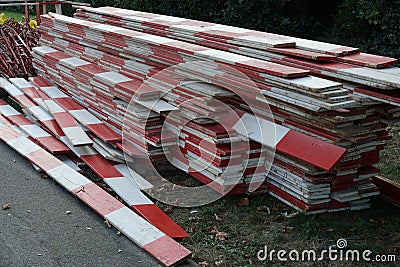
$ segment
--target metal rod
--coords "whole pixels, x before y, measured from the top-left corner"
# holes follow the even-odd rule
[[[37,0],[36,3],[37,3],[36,8],[36,18],[37,26],[40,26],[40,19],[41,21],[40,16],[40,5],[39,0]]]
[[[25,20],[28,25],[29,22],[29,9],[28,5],[25,5],[24,9],[25,11]],[[27,0],[26,2],[25,0],[25,4],[28,4]]]

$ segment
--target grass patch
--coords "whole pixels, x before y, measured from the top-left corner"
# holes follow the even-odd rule
[[[308,249],[314,249],[319,252],[335,244],[338,239],[345,238],[348,242],[348,249],[371,250],[375,253],[387,254],[398,253],[400,249],[400,209],[390,205],[379,199],[372,200],[373,209],[361,211],[347,211],[310,216],[298,215],[288,219],[284,214],[292,214],[294,210],[282,204],[274,198],[267,195],[249,197],[249,205],[241,206],[243,196],[226,196],[211,204],[196,208],[169,208],[169,215],[191,235],[188,239],[183,240],[182,244],[193,252],[194,260],[207,266],[283,266],[278,262],[260,262],[257,258],[257,252],[267,245],[269,249],[303,250]],[[336,263],[325,262],[321,265],[305,264],[303,266],[347,266]],[[269,209],[263,209],[259,207],[269,207]]]
[[[380,152],[380,158],[381,160],[378,166],[381,172],[382,176],[395,182],[400,183],[400,160],[399,162],[400,154],[400,127],[393,127],[390,132],[390,135],[393,137],[389,141],[385,149]]]
[[[0,11],[0,13],[5,13],[7,15],[7,19],[15,18],[13,19],[16,21],[24,21],[25,16],[24,13],[20,13],[8,11]]]

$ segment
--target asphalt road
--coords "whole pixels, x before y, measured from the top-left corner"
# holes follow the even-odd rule
[[[56,266],[135,266],[142,267],[159,265],[153,258],[138,247],[124,236],[118,236],[116,228],[109,229],[105,224],[103,219],[56,183],[50,179],[42,179],[29,163],[6,145],[0,141],[0,206],[12,203],[10,209],[6,210],[0,209],[0,267],[39,266],[49,267]],[[70,215],[66,215],[66,211],[71,211]]]

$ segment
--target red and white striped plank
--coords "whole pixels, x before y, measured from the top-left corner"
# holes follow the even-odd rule
[[[239,122],[228,121],[222,125],[229,125],[240,134],[246,136],[252,140],[262,144],[268,147],[275,148],[278,152],[286,154],[328,171],[335,167],[346,154],[346,149],[317,139],[274,123],[243,112],[238,111],[236,116],[240,117]],[[275,131],[275,133],[271,133],[271,131]]]
[[[19,89],[34,102],[38,105],[46,109],[46,107],[44,103],[33,84],[32,84],[24,79],[22,78],[11,78],[10,81],[15,86]]]
[[[389,90],[400,88],[400,78],[395,73],[385,73],[383,69],[375,69],[339,62],[319,63],[321,62],[308,61],[288,56],[283,60],[277,60],[273,59],[272,62],[275,62],[296,67],[299,67],[310,70],[313,74],[322,75],[326,77],[334,78],[369,86]],[[393,67],[393,69],[399,69],[394,67]]]
[[[34,106],[29,108],[26,111],[29,115],[35,118],[39,124],[43,126],[46,129],[54,136],[58,139],[60,139],[66,135],[64,133],[52,115],[41,107],[39,106]]]
[[[130,94],[129,99],[126,99],[126,101],[131,101],[130,97],[137,91],[137,82],[128,85],[127,82],[135,80],[127,77],[116,72],[109,71],[94,64],[88,64],[77,67],[77,72],[83,72],[88,73],[88,75],[92,76],[92,79],[99,81],[108,86],[107,90],[115,93],[115,89],[121,85],[125,87],[130,87]],[[175,110],[176,108],[169,104],[164,101],[156,99],[146,100],[140,100],[136,98],[132,98],[132,100],[141,105],[148,108],[153,110],[159,113],[161,112]],[[55,52],[51,49],[46,47],[36,47],[32,50],[45,59],[50,58],[72,59],[74,58],[64,53],[59,51]],[[118,96],[126,98],[127,97],[117,94]]]
[[[174,58],[168,65],[174,65],[178,63],[183,63],[186,61],[177,53],[181,53],[197,57],[204,60],[226,63],[237,66],[240,69],[245,68],[257,72],[261,71],[277,76],[290,78],[307,76],[309,72],[304,70],[267,62],[252,58],[218,50],[205,48],[200,46],[170,39],[164,37],[156,36],[124,29],[115,26],[99,27],[102,24],[94,23],[87,27],[90,31],[103,36],[112,36],[120,40],[124,48],[128,45],[122,43],[125,39],[129,38],[129,42],[139,45],[146,45],[153,51],[148,55],[150,60],[156,60],[160,57],[157,54],[159,49],[170,51]],[[55,14],[42,16],[44,29],[48,24],[46,21],[51,20],[56,24],[72,25],[74,26],[82,24],[82,20],[67,17]]]
[[[148,190],[153,188],[153,185],[145,179],[142,176],[132,169],[125,164],[118,164],[113,166],[124,176],[125,177],[126,177],[137,186],[141,190]]]
[[[70,148],[74,153],[77,156],[91,169],[125,201],[134,210],[156,227],[174,239],[180,240],[189,236],[185,231],[168,216],[149,199],[141,192],[139,188],[120,172],[110,162],[104,158],[95,150],[91,146],[73,147],[65,137],[63,140]],[[140,178],[140,180],[145,180],[144,178]]]
[[[109,21],[111,25],[119,20],[121,21],[126,20],[125,22],[118,25],[124,27],[146,32],[146,29],[157,24],[162,25],[162,30],[151,33],[174,38],[178,37],[168,34],[173,24],[181,25],[179,23],[175,23],[167,20],[163,22],[163,16],[155,14],[150,14],[153,16],[162,18],[149,24],[147,17],[141,18],[140,13],[136,11],[122,10],[115,9],[110,12],[105,12],[100,9],[96,9],[92,8],[92,9],[78,11],[76,15],[78,18],[83,14],[83,18],[95,21],[108,21],[107,17],[113,17],[118,18]],[[314,51],[341,56],[343,56],[338,58],[339,61],[351,63],[355,65],[365,66],[377,68],[391,66],[397,63],[396,59],[362,53],[357,53],[358,49],[346,47],[296,38],[298,42],[297,47],[303,49],[304,53],[308,51]],[[240,48],[230,48],[226,45],[219,45],[217,41],[218,49],[226,50],[231,49],[232,52],[240,53],[241,52]],[[183,40],[192,42],[196,42],[195,37],[189,35]],[[125,16],[121,16],[120,11],[122,14],[125,12],[137,14],[138,15]],[[257,52],[255,48],[250,54],[257,56]],[[137,23],[129,24],[129,20],[134,20],[138,20]],[[201,43],[203,45],[212,47],[212,43]],[[271,60],[275,56],[271,55],[269,59],[266,57],[262,59]],[[219,44],[223,44],[223,39],[221,39]],[[96,14],[100,14],[103,16],[96,16]],[[169,17],[172,19],[177,19],[179,18]],[[355,54],[351,55],[344,56],[347,54]],[[142,27],[139,23],[143,23]],[[282,57],[279,61],[283,61]],[[150,19],[151,22],[154,19]],[[274,58],[278,59],[279,57]]]
[[[17,126],[30,137],[38,144],[45,149],[55,155],[70,153],[70,149],[61,142],[45,131],[39,126],[33,123],[16,110],[2,100],[0,98],[0,113],[13,124]]]
[[[226,42],[233,39],[244,45],[248,45],[253,44],[263,48],[266,47],[292,47],[296,44],[288,40],[290,38],[284,36],[275,34],[258,32],[241,28],[187,19],[169,16],[148,13],[111,7],[101,7],[99,8],[86,8],[81,10],[109,16],[119,19],[125,19],[128,21],[136,22],[135,24],[141,24],[149,30],[147,32],[153,33],[152,29],[162,29],[162,31],[172,33],[175,31],[184,31],[188,35],[196,35],[209,36],[215,38],[219,37]],[[124,25],[124,23],[114,19],[112,21],[120,26]],[[78,18],[83,12],[79,11],[76,15]]]
[[[280,87],[285,85],[285,90],[292,89],[299,91],[304,94],[307,94],[308,90],[326,90],[334,86],[340,86],[340,84],[325,80],[325,84],[330,83],[329,87],[321,87],[319,82],[319,86],[314,86],[308,87],[315,83],[305,83],[304,78],[312,78],[315,80],[318,78],[310,76],[299,78],[291,79],[279,78],[272,75],[268,75],[263,73],[259,75],[269,82],[275,84]],[[349,108],[356,103],[353,101],[341,101],[344,103],[332,105],[331,103],[325,103],[330,109],[335,109],[343,107]],[[221,80],[226,80],[226,77],[220,77],[214,76],[216,77],[211,78],[216,84],[220,85]],[[267,96],[272,97],[278,97],[279,99],[279,94],[273,94],[271,93]],[[199,72],[199,76],[204,76],[204,72],[201,72],[201,70],[192,70]],[[242,88],[238,88],[238,92],[244,93],[244,87],[240,87]],[[302,103],[298,103],[298,105],[306,106],[310,106],[310,104],[303,105]],[[228,85],[231,87],[233,83],[228,81]],[[284,98],[288,101],[290,101],[290,98]],[[209,67],[205,66],[204,69],[209,69]],[[254,87],[250,89],[254,91]],[[264,84],[263,87],[267,87]],[[342,91],[343,94],[346,91]],[[257,82],[256,84],[260,86]],[[319,109],[313,108],[314,109],[318,110]],[[251,94],[254,95],[254,92]],[[53,45],[57,45],[56,43]],[[334,101],[338,101],[337,99]]]
[[[365,97],[365,96],[371,99],[376,100],[380,102],[386,103],[397,106],[400,106],[400,92],[397,90],[392,90],[390,91],[386,90],[382,90],[370,88],[359,87],[355,87],[353,93],[355,95],[360,95]]]
[[[63,108],[72,116],[78,121],[86,127],[98,137],[105,142],[114,143],[121,142],[122,138],[121,136],[107,126],[100,120],[73,100],[73,99],[65,94],[60,90],[52,85],[48,81],[41,77],[32,78],[32,83],[36,85],[39,89]]]
[[[59,105],[54,101],[49,98],[45,95],[38,92],[47,107],[49,111],[62,130],[73,146],[79,146],[90,145],[93,143],[92,141],[74,118]]]
[[[222,45],[225,43],[251,47],[259,49],[265,49],[268,47],[288,47],[296,45],[296,47],[309,51],[335,55],[343,55],[357,53],[360,49],[326,43],[262,32],[253,31],[229,26],[210,23],[162,15],[109,7],[94,8],[86,7],[77,11],[76,18],[81,16],[85,19],[94,20],[92,16],[84,14],[92,13],[101,15],[97,21],[105,21],[109,24],[120,24],[117,26],[132,27],[136,30],[140,30],[150,32],[154,34],[161,33],[169,37],[174,38],[174,36],[184,36],[184,41],[194,41],[196,37],[203,37],[218,41]],[[151,31],[148,29],[163,29],[160,31]],[[285,45],[278,43],[283,41],[287,41]],[[107,19],[107,17],[112,17],[117,19]]]
[[[28,108],[35,106],[37,105],[19,89],[9,82],[4,78],[0,77],[0,88],[2,88],[9,94],[11,99],[12,99],[18,103],[23,107]]]
[[[105,23],[162,36],[210,46],[219,49],[223,49],[227,47],[233,51],[238,49],[237,46],[261,50],[267,49],[270,47],[291,47],[286,44],[286,46],[271,45],[271,40],[279,41],[280,40],[289,40],[299,48],[303,50],[340,56],[357,53],[359,49],[355,48],[320,42],[274,34],[247,30],[234,27],[184,19],[155,14],[141,12],[107,7],[108,8],[90,8],[78,10],[75,16],[87,20]]]
[[[296,48],[319,53],[323,53],[331,55],[340,56],[349,55],[354,54],[359,52],[359,48],[356,48],[339,45],[328,43],[310,40],[292,37],[291,40],[293,40],[296,44]]]
[[[185,248],[125,206],[90,180],[78,173],[50,154],[26,138],[20,135],[5,124],[4,120],[0,119],[0,139],[23,156],[40,168],[58,183],[112,224],[117,229],[159,261],[166,266],[171,266],[190,256],[190,251]]]
[[[321,61],[334,61],[337,57],[333,55],[330,55],[313,52],[296,48],[267,48],[267,51],[274,52],[280,54],[293,56],[301,58],[314,60]]]
[[[18,102],[25,110],[29,115],[37,119],[43,127],[49,131],[54,136],[58,139],[65,135],[51,114],[50,114],[44,109],[42,107],[35,103],[29,98],[20,90],[6,80],[0,77],[0,83],[7,85],[3,88],[11,95],[22,96],[18,97],[25,100],[21,102]]]
[[[344,56],[342,57],[338,57],[337,60],[343,62],[352,64],[362,66],[373,68],[383,68],[387,67],[392,66],[398,63],[398,60],[393,58],[386,57],[369,54],[363,53],[356,53],[358,54]]]

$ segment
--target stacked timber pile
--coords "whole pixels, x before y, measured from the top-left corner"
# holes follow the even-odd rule
[[[399,124],[400,106],[398,68],[393,67],[394,59],[360,53],[358,49],[208,23],[115,8],[83,8],[73,18],[52,14],[42,16],[40,47],[33,48],[34,66],[39,76],[28,79],[16,78],[8,79],[0,78],[0,87],[22,107],[23,114],[0,100],[0,138],[28,159],[38,169],[47,174],[166,266],[171,266],[190,256],[190,252],[175,241],[187,237],[187,233],[166,215],[143,191],[151,194],[155,188],[161,193],[146,172],[148,159],[159,170],[172,167],[185,171],[220,194],[259,194],[267,192],[293,207],[308,214],[369,208],[369,198],[379,194],[379,188],[371,181],[379,172],[374,166],[379,160],[379,153],[388,139],[387,126]],[[79,173],[81,164],[85,164],[97,174],[105,186],[110,187],[121,198],[121,202]]]
[[[77,11],[76,17],[126,28],[198,44],[205,46],[282,64],[306,69],[315,75],[344,83],[344,87],[352,91],[353,97],[360,105],[365,107],[368,114],[378,114],[378,116],[360,124],[372,126],[374,121],[393,126],[400,126],[399,109],[400,102],[399,85],[400,69],[392,66],[397,63],[396,59],[373,55],[359,52],[359,48],[354,48],[261,32],[180,18],[108,7],[101,8],[87,8]],[[371,132],[379,134],[383,140],[386,133],[378,129],[376,123]],[[393,196],[392,192],[384,189],[384,193]],[[385,182],[379,181],[379,185]]]
[[[348,47],[326,43],[255,31],[217,24],[142,12],[109,7],[94,8],[84,7],[77,12],[74,16],[87,20],[104,23],[139,31],[197,44],[268,61],[309,70],[312,74],[350,83],[349,87],[358,95],[367,96],[385,103],[400,104],[400,96],[397,89],[400,83],[400,72],[398,68],[390,67],[397,63],[396,59],[363,53],[357,48]]]
[[[39,35],[34,28],[21,22],[17,22],[13,19],[5,19],[5,14],[0,14],[0,77],[12,78],[13,77],[27,77],[31,75],[35,75],[35,71],[32,65],[31,48],[37,46],[39,39]]]
[[[174,126],[174,115],[169,120],[168,131],[179,135],[179,145],[185,158],[173,157],[172,161],[179,167],[204,183],[214,182],[212,187],[223,194],[233,187],[232,193],[248,192],[252,182],[262,181],[270,168],[267,180],[259,192],[269,189],[270,194],[303,211],[310,213],[347,209],[359,209],[369,207],[368,198],[379,193],[370,179],[378,173],[373,165],[379,161],[379,152],[387,138],[386,125],[383,121],[383,116],[390,120],[390,112],[384,109],[377,113],[377,103],[363,95],[355,96],[340,83],[310,75],[311,71],[270,62],[253,54],[239,55],[225,51],[233,42],[236,47],[247,47],[270,53],[267,48],[294,49],[304,57],[310,57],[311,62],[335,64],[341,54],[356,53],[355,49],[325,44],[325,53],[308,52],[304,47],[316,47],[316,43],[296,40],[286,37],[242,31],[241,38],[232,37],[234,29],[219,25],[209,26],[214,39],[207,47],[193,44],[195,39],[174,40],[163,36],[175,38],[164,26],[150,34],[131,21],[143,13],[109,8],[85,9],[75,15],[83,20],[54,15],[43,16],[41,47],[35,49],[35,63],[40,74],[53,82],[66,94],[70,96],[120,134],[125,130],[121,115],[128,111],[129,124],[128,139],[130,146],[123,149],[133,157],[144,154],[152,156],[158,166],[168,162],[162,148],[161,127],[167,114],[179,108],[183,117],[191,122],[182,127]],[[230,112],[217,103],[225,103],[250,128],[255,121],[268,126],[269,115],[263,108],[265,103],[269,104],[277,126],[273,142],[268,142],[259,136],[243,132],[235,123],[225,123],[223,117]],[[161,21],[158,14],[146,14],[147,22],[139,25],[153,25]],[[258,88],[247,87],[245,78],[236,76],[234,69],[245,73]],[[204,24],[187,20],[175,19],[191,29]],[[271,165],[266,159],[266,150],[272,148],[276,150],[276,155]],[[159,71],[177,64],[188,64],[186,68],[173,67],[168,70],[168,75],[156,75]],[[243,149],[243,137],[250,139],[253,149]],[[195,78],[199,81],[190,85],[181,81],[186,77]],[[200,96],[202,100],[188,106],[184,102]],[[105,21],[122,27],[104,25]],[[140,87],[149,77],[144,90]],[[247,158],[247,164],[240,163],[242,158]],[[150,115],[148,122],[143,114]],[[221,65],[227,67],[221,73]],[[163,16],[167,21],[174,19]],[[165,87],[175,88],[165,91]]]

